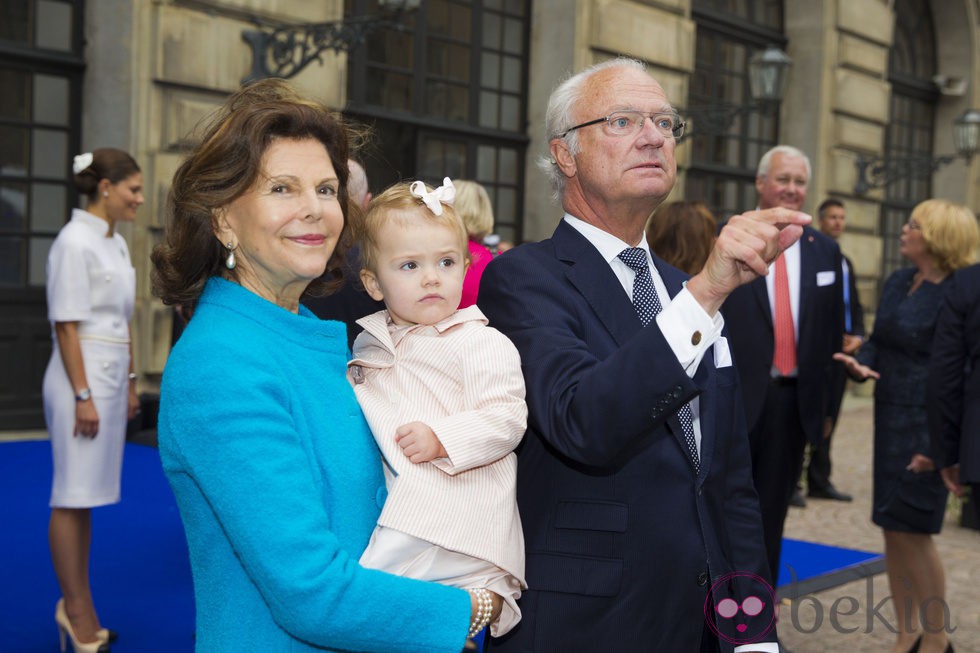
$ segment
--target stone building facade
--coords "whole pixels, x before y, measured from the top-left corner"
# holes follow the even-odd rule
[[[402,19],[405,29],[380,28],[350,54],[328,50],[291,79],[302,90],[362,123],[375,126],[380,136],[365,156],[374,191],[399,178],[441,179],[442,174],[475,178],[491,190],[502,236],[521,242],[547,237],[561,215],[534,161],[548,149],[542,126],[548,93],[570,71],[622,53],[644,61],[683,115],[691,108],[691,134],[678,147],[679,181],[671,199],[706,199],[720,219],[753,206],[752,180],[758,155],[772,144],[790,143],[809,153],[814,169],[806,210],[832,195],[847,202],[849,224],[842,246],[855,262],[864,303],[874,307],[881,278],[898,265],[896,238],[910,207],[929,196],[946,197],[980,210],[980,163],[959,159],[930,172],[857,193],[857,158],[953,153],[952,122],[968,108],[980,108],[980,4],[973,0],[423,0]],[[171,311],[150,295],[149,253],[162,232],[167,185],[195,128],[252,70],[252,52],[242,32],[378,13],[388,0],[29,0],[3,4],[0,26],[0,256],[0,395],[0,429],[40,427],[40,383],[50,350],[43,295],[45,249],[77,200],[67,178],[72,154],[108,144],[129,150],[143,167],[146,201],[134,225],[120,229],[129,240],[138,280],[134,351],[142,390],[155,391],[171,344]],[[787,91],[778,106],[749,110],[745,84],[748,56],[770,43],[780,46],[793,61]],[[728,110],[731,124],[709,127],[704,108]]]

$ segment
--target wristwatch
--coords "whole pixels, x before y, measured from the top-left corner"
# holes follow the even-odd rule
[[[89,388],[82,388],[75,396],[75,400],[78,402],[82,402],[90,400],[92,395]]]

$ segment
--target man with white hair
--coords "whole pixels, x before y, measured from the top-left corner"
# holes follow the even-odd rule
[[[801,238],[771,263],[768,273],[731,293],[722,310],[731,335],[732,348],[740,377],[752,455],[753,477],[761,508],[770,570],[774,582],[778,579],[783,528],[790,500],[801,474],[806,442],[817,444],[822,440],[824,419],[827,414],[834,363],[832,356],[841,346],[844,325],[841,251],[834,240],[807,225]],[[761,157],[755,182],[759,209],[783,208],[798,211],[803,207],[811,174],[809,159],[796,147],[779,144]]]
[[[776,652],[774,594],[769,582],[742,408],[719,308],[732,289],[766,272],[768,262],[797,238],[809,217],[780,207],[733,217],[721,233],[701,273],[691,278],[651,254],[644,235],[647,218],[672,190],[676,178],[675,145],[685,126],[660,85],[637,60],[613,59],[574,75],[552,93],[546,117],[550,156],[543,163],[565,212],[551,239],[524,244],[491,262],[482,279],[478,303],[494,327],[509,336],[521,354],[529,413],[528,430],[518,452],[518,498],[527,549],[526,572],[529,589],[521,600],[523,621],[505,637],[491,642],[492,650],[529,652],[662,651],[693,653]]]

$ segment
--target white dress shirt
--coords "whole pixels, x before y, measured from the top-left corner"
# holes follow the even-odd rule
[[[657,324],[675,355],[689,377],[693,378],[706,351],[720,336],[725,323],[719,311],[714,317],[708,315],[685,287],[672,300],[655,266],[644,234],[637,247],[645,250],[654,286],[663,309],[656,317]],[[599,252],[607,262],[618,279],[631,303],[635,272],[618,257],[620,252],[633,246],[605,231],[566,213],[564,217],[565,221],[585,237]],[[689,402],[693,416],[695,439],[699,452],[701,439],[699,398],[695,397]],[[702,334],[699,342],[694,344],[690,334],[698,330]]]

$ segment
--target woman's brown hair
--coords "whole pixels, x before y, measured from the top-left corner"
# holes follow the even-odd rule
[[[704,265],[713,246],[717,231],[717,224],[713,215],[703,202],[691,201],[677,201],[662,205],[651,217],[646,229],[646,233],[648,244],[653,252],[670,264],[692,275],[697,274]]]
[[[94,200],[98,192],[98,184],[102,179],[106,179],[112,184],[116,184],[141,171],[139,166],[130,154],[122,150],[114,148],[99,148],[91,151],[92,159],[88,166],[73,175],[73,182],[77,190],[88,198],[90,202]]]
[[[215,235],[215,222],[218,211],[249,191],[259,175],[263,154],[275,139],[315,139],[325,146],[338,179],[339,198],[345,221],[344,229],[323,275],[307,288],[307,294],[321,294],[332,291],[342,283],[343,254],[350,239],[347,234],[352,209],[347,188],[350,131],[339,117],[320,104],[301,97],[282,79],[264,79],[243,88],[230,97],[206,127],[203,136],[176,171],[167,199],[167,225],[163,241],[155,247],[151,255],[153,292],[167,304],[176,304],[189,311],[193,309],[208,278],[224,274],[234,279],[236,273],[225,269],[226,250]]]

